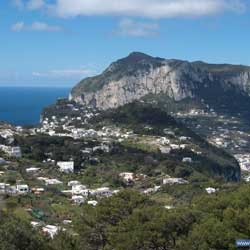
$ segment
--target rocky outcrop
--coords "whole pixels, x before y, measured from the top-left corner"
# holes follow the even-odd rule
[[[174,100],[179,101],[188,97],[192,98],[199,97],[199,89],[205,87],[210,89],[219,84],[224,88],[230,88],[234,87],[248,95],[250,94],[250,67],[230,65],[216,65],[199,62],[189,63],[191,62],[176,60],[167,60],[160,58],[155,58],[138,52],[131,54],[127,57],[111,64],[101,75],[83,80],[73,89],[70,95],[70,99],[82,104],[92,105],[100,109],[104,109],[115,108],[142,98],[150,94],[165,94]]]

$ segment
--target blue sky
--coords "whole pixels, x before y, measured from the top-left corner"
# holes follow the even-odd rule
[[[249,49],[250,39],[250,0],[98,0],[1,0],[0,5],[0,85],[9,86],[13,85],[24,86],[72,86],[83,78],[100,73],[113,61],[125,56],[133,51],[140,51],[155,56],[188,60],[192,61],[199,60],[216,63],[230,63],[250,65]]]

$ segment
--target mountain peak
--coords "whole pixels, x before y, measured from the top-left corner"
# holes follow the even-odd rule
[[[126,57],[121,59],[116,62],[115,63],[126,65],[126,64],[130,64],[135,65],[142,62],[145,63],[154,63],[163,61],[164,59],[159,58],[155,57],[153,57],[144,53],[140,52],[132,52]]]
[[[147,59],[152,59],[153,57],[141,52],[133,52],[129,54],[125,59],[132,60],[130,61],[136,62]]]

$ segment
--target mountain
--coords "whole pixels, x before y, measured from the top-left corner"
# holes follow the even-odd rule
[[[88,78],[83,80],[73,88],[69,98],[81,104],[87,104],[102,109],[116,108],[123,105],[146,97],[150,95],[163,95],[174,103],[178,103],[188,100],[194,101],[199,103],[199,105],[205,104],[218,111],[223,110],[223,111],[232,112],[236,114],[240,112],[249,115],[248,108],[250,104],[250,67],[241,65],[219,64],[209,64],[199,61],[195,62],[191,62],[173,59],[169,60],[151,56],[138,52],[134,52],[127,57],[119,60],[113,63],[101,74],[97,76]]]

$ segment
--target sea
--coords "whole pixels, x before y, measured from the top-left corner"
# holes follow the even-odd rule
[[[70,92],[70,88],[64,88],[42,87],[0,87],[0,121],[5,121],[14,125],[18,126],[22,126],[35,125],[39,123],[40,119],[40,115],[43,108],[56,102],[58,98],[64,98],[68,96]]]

